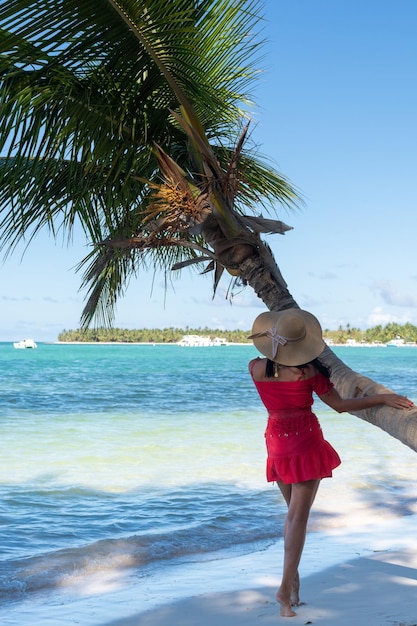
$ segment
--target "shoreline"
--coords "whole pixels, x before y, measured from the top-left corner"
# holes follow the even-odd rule
[[[377,530],[370,525],[363,532],[358,528],[309,533],[301,566],[301,597],[305,604],[296,608],[297,615],[292,618],[280,618],[275,593],[280,581],[279,574],[282,545],[280,541],[264,550],[241,556],[222,558],[214,553],[211,560],[168,565],[147,577],[123,575],[115,571],[97,573],[88,580],[81,580],[70,590],[61,590],[59,596],[49,595],[44,598],[29,599],[18,608],[8,607],[0,611],[1,622],[5,626],[20,624],[43,626],[47,623],[69,626],[76,624],[88,626],[201,626],[274,626],[278,624],[334,626],[416,626],[415,599],[417,588],[417,541],[414,537],[417,515],[412,515],[380,523]]]
[[[358,501],[354,490],[328,482],[323,489],[312,517],[300,567],[301,585],[301,598],[306,604],[296,608],[297,617],[280,619],[275,593],[280,583],[283,544],[281,538],[268,547],[244,554],[234,555],[232,550],[210,553],[197,560],[186,556],[146,570],[113,567],[108,569],[92,571],[90,575],[78,577],[76,572],[54,591],[30,597],[18,604],[5,606],[0,615],[1,625],[27,624],[33,626],[43,626],[48,623],[64,626],[173,626],[275,626],[279,624],[337,626],[416,626],[415,598],[417,591],[417,504],[413,505],[408,516],[392,510],[382,516],[370,501]]]
[[[182,346],[175,342],[134,342],[112,341],[68,341],[38,340],[37,345],[89,345],[99,346],[97,345],[109,346],[113,345],[117,346],[121,345],[132,346],[173,346],[191,348],[214,348],[233,346],[253,346],[253,342],[226,342],[220,345],[208,345]],[[417,343],[405,343],[401,345],[389,345],[385,343],[368,343],[364,342],[350,343],[341,343],[325,342],[330,349],[342,347],[343,348],[393,348],[397,349],[410,348],[417,348]],[[14,344],[13,340],[2,340],[0,343],[9,344]]]
[[[172,346],[192,348],[200,347],[209,348],[214,348],[232,346],[253,346],[253,343],[239,343],[227,342],[221,346],[201,346],[203,345],[195,346],[180,346],[175,342],[107,342],[99,341],[101,342],[73,341],[58,341],[54,342],[38,342],[41,343],[48,343],[54,345],[123,345],[131,345],[164,346]]]
[[[394,517],[387,521],[371,519],[362,527],[360,516],[352,518],[348,512],[344,520],[353,525],[314,531],[308,535],[300,569],[301,575],[301,598],[306,604],[296,608],[297,617],[281,619],[275,593],[280,582],[279,573],[283,547],[281,540],[269,548],[248,555],[216,560],[207,563],[184,566],[179,595],[187,588],[187,597],[166,598],[159,605],[111,620],[101,622],[96,626],[197,626],[276,626],[277,622],[299,626],[310,623],[327,626],[416,626],[415,595],[417,588],[417,540],[415,534],[417,515]],[[177,584],[179,571],[171,572],[171,581],[156,582],[155,591]],[[324,525],[320,515],[314,522],[319,529]]]
[[[237,343],[233,342],[227,342],[221,346],[205,346],[201,345],[197,346],[180,346],[175,342],[111,342],[98,341],[100,342],[77,341],[39,341],[38,344],[51,345],[112,345],[159,346],[173,346],[191,348],[214,348],[233,346],[253,346],[253,344],[241,342]],[[387,346],[387,344],[367,343],[346,344],[342,343],[331,343],[327,344],[330,349],[335,348],[388,348],[393,346]],[[395,348],[417,348],[417,344],[405,344],[400,346],[395,346]],[[2,342],[6,344],[11,342]]]
[[[295,625],[316,624],[326,626],[415,626],[415,603],[412,585],[416,585],[417,554],[415,550],[412,555],[407,551],[388,551],[343,561],[320,572],[310,575],[304,582],[304,596],[306,604],[295,609],[297,616],[290,618],[280,618],[277,604],[274,600],[275,587],[271,585],[243,588],[238,591],[209,593],[168,604],[158,609],[103,623],[102,626],[171,626],[175,624],[183,626],[254,626],[258,625],[271,626],[282,623]]]

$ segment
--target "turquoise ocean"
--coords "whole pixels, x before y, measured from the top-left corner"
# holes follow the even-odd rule
[[[11,343],[0,343],[1,393],[0,426],[1,463],[0,484],[0,623],[13,624],[5,616],[35,598],[54,603],[54,594],[73,578],[81,581],[95,572],[127,571],[132,578],[143,579],[180,561],[199,562],[219,556],[248,554],[268,547],[282,537],[285,509],[275,486],[266,483],[264,438],[265,412],[247,372],[247,362],[257,354],[252,345],[185,348],[174,345],[68,345],[39,343],[36,350],[14,350]],[[347,414],[338,415],[317,400],[315,408],[326,438],[336,447],[342,459],[343,482],[351,483],[366,499],[371,491],[375,505],[409,515],[416,500],[416,454],[381,430]],[[334,351],[352,368],[417,402],[417,347],[334,347]]]

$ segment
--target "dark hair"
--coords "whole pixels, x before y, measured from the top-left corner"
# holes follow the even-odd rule
[[[268,359],[267,360],[265,370],[265,377],[268,378],[273,377],[274,375],[274,363],[272,360]]]
[[[300,365],[294,366],[302,371],[306,366],[311,365],[320,373],[328,379],[330,379],[331,371],[329,367],[325,364],[318,358],[316,358],[311,361],[307,363]],[[265,377],[269,378],[274,376],[274,362],[268,358],[267,361],[265,371]]]

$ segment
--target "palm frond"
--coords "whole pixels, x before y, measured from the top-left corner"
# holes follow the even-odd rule
[[[188,267],[192,265],[203,263],[207,261],[210,262],[210,268],[213,269],[213,268],[212,264],[213,260],[211,257],[207,256],[203,256],[201,257],[197,257],[189,259],[185,261],[174,264],[171,269],[174,270],[180,270],[186,267]]]
[[[110,326],[114,320],[115,308],[118,297],[123,294],[128,281],[135,269],[134,258],[132,251],[125,252],[114,248],[100,247],[89,254],[78,266],[77,271],[81,270],[85,265],[90,264],[84,274],[81,289],[88,286],[87,299],[81,317],[81,327],[88,327],[94,318],[98,326]]]
[[[248,226],[256,233],[283,234],[288,231],[293,229],[293,227],[287,225],[281,221],[264,218],[261,216],[249,216],[243,215],[239,218],[242,223]]]
[[[259,71],[261,42],[259,34],[261,0],[67,0],[63,1],[11,0],[0,2],[0,247],[9,250],[21,239],[29,240],[43,228],[70,234],[77,220],[95,247],[91,256],[80,263],[80,269],[89,264],[83,285],[89,287],[88,318],[94,305],[107,317],[128,280],[149,258],[156,267],[175,267],[179,264],[201,265],[194,258],[216,253],[202,235],[209,213],[215,214],[225,237],[237,237],[247,223],[237,218],[249,211],[257,212],[254,204],[281,201],[289,206],[298,199],[292,185],[245,147],[243,140],[232,140],[241,119],[247,115],[251,84]],[[172,201],[182,189],[181,177],[185,182],[188,200],[181,205]],[[216,282],[222,271],[214,264]]]

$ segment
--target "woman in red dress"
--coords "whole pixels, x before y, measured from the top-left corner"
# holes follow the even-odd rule
[[[318,358],[325,347],[319,322],[311,313],[298,309],[289,309],[279,312],[266,312],[259,315],[253,325],[251,338],[255,346],[266,358],[256,358],[249,363],[249,371],[262,401],[268,412],[268,421],[265,434],[267,451],[267,480],[278,484],[288,507],[288,511],[284,529],[284,563],[281,584],[276,596],[280,606],[280,615],[284,617],[296,616],[291,606],[300,605],[298,568],[304,544],[309,513],[322,478],[332,476],[332,472],[341,462],[337,452],[324,438],[317,418],[312,411],[313,392],[325,403],[338,412],[359,410],[383,404],[400,409],[410,409],[414,404],[405,397],[394,394],[379,394],[365,397],[343,399],[334,388],[330,378],[330,371]]]

